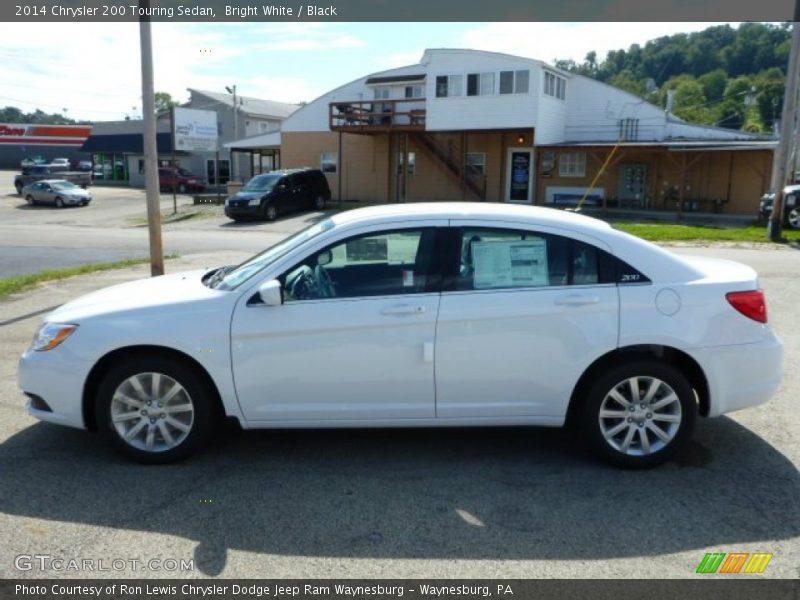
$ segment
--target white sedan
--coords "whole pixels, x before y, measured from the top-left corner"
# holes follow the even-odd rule
[[[768,324],[764,294],[753,269],[730,261],[680,257],[598,220],[550,209],[492,204],[437,204],[386,205],[346,212],[316,224],[238,266],[152,278],[104,289],[63,305],[49,315],[20,362],[19,379],[32,415],[42,420],[101,432],[133,459],[157,464],[183,458],[198,448],[223,418],[232,417],[245,428],[508,426],[578,426],[579,435],[595,451],[616,464],[634,467],[658,465],[688,442],[697,415],[712,417],[768,401],[781,381],[782,345]]]

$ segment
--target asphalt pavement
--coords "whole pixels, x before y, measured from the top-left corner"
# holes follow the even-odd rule
[[[706,552],[769,552],[775,555],[762,577],[800,577],[800,443],[800,421],[797,417],[800,349],[796,303],[800,295],[800,252],[791,249],[709,248],[687,247],[674,250],[736,259],[757,268],[768,297],[770,319],[787,347],[784,387],[769,404],[712,420],[700,420],[690,451],[656,470],[624,471],[608,467],[582,449],[570,432],[540,428],[356,431],[221,432],[210,447],[184,463],[152,468],[130,463],[113,452],[96,435],[37,422],[23,411],[24,398],[16,386],[16,364],[42,317],[41,312],[88,291],[149,274],[146,265],[52,282],[0,302],[0,577],[364,577],[691,578]],[[10,247],[26,248],[41,267],[50,259],[40,248],[85,248],[104,257],[109,251],[139,246],[141,231],[125,221],[139,199],[109,200],[108,215],[92,224],[70,214],[71,223],[38,222],[0,194],[0,254]],[[166,264],[168,272],[235,262],[315,215],[233,231],[208,218],[165,228],[167,239],[185,251]],[[87,559],[109,570],[75,571],[53,568],[52,559]],[[36,555],[51,557],[47,569],[20,570]],[[172,570],[170,560],[191,562],[193,569]],[[6,236],[15,227],[21,234],[11,243]]]

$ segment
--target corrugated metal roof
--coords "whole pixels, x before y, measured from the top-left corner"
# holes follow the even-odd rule
[[[244,114],[284,119],[301,107],[296,104],[292,104],[237,95],[237,99],[244,101],[239,106],[239,110]],[[209,98],[216,102],[228,106],[233,107],[233,97],[231,94],[188,88],[188,90],[192,95],[199,94]]]

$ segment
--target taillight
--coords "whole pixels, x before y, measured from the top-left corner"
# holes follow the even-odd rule
[[[752,290],[750,291],[731,292],[726,294],[726,298],[731,305],[739,312],[745,316],[758,322],[767,323],[767,310],[765,296],[763,290]]]

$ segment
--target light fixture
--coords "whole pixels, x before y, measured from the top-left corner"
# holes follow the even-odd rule
[[[517,143],[522,144],[524,143],[525,139],[524,135],[523,134],[519,134],[517,138]]]

